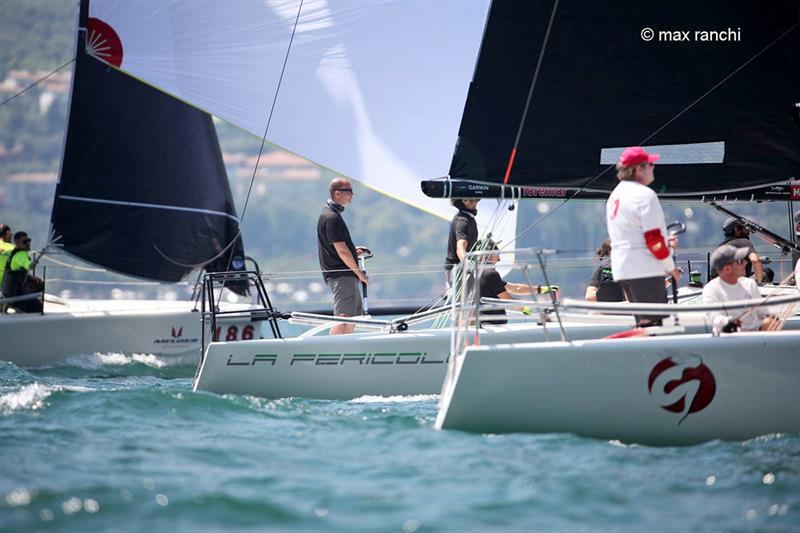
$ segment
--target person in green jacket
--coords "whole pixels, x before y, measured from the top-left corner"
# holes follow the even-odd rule
[[[0,224],[0,287],[2,287],[2,281],[6,263],[10,253],[14,250],[14,245],[12,242],[12,229],[6,224]]]
[[[32,275],[29,271],[35,267],[28,254],[30,248],[31,240],[25,232],[17,232],[14,236],[15,247],[10,253],[6,262],[2,284],[2,292],[5,297],[10,298],[43,291],[44,284],[41,279]],[[9,305],[18,311],[32,313],[42,312],[42,300],[32,299],[13,303]]]

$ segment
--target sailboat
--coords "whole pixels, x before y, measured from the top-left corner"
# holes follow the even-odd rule
[[[387,321],[384,331],[333,337],[302,336],[295,339],[262,340],[252,343],[212,343],[207,348],[194,382],[194,389],[270,397],[300,396],[318,398],[350,398],[367,395],[429,394],[439,391],[450,356],[451,328],[402,331]],[[491,167],[477,152],[484,142],[495,142],[494,120],[507,120],[508,110],[518,111],[512,104],[525,104],[525,100],[496,97],[490,88],[483,90],[480,84],[487,61],[490,65],[498,58],[486,57],[484,47],[474,77],[466,81],[469,91],[459,105],[463,114],[457,148],[450,167],[450,177],[478,179],[482,181],[436,180],[422,190],[441,190],[443,194],[430,194],[435,197],[491,197],[520,198],[525,195],[510,187],[504,188],[485,179],[488,174],[501,181],[507,174],[507,164],[516,131],[504,137],[509,143],[504,164]],[[484,343],[499,344],[553,340],[561,336],[557,326],[544,322],[540,324],[516,324],[504,326],[488,326],[481,336]],[[574,319],[563,324],[572,339],[598,338],[628,329],[633,322],[630,318],[594,316]],[[526,54],[503,57],[502,73],[513,76],[521,72],[515,62],[537,57],[526,50]],[[687,332],[705,332],[711,330],[701,317],[683,322]],[[565,195],[563,188],[540,187],[527,196],[545,197]],[[490,16],[484,40],[491,34],[503,31],[495,27]],[[433,101],[437,101],[436,83],[426,88]],[[526,165],[526,154],[519,150],[517,165]],[[519,87],[518,81],[505,79],[498,83]],[[530,36],[518,35],[518,40],[523,43],[532,42]],[[545,122],[537,132],[548,136],[548,126]],[[483,34],[484,25],[472,27],[479,34]],[[472,131],[479,139],[473,140],[466,135]],[[411,46],[424,40],[409,39]],[[503,24],[515,24],[514,20],[504,20]],[[427,144],[424,139],[415,139],[419,144]],[[424,20],[436,20],[435,17],[420,17]],[[496,2],[492,7],[492,18],[496,10]],[[474,170],[475,174],[463,174],[468,170]],[[436,168],[429,175],[440,174]],[[533,68],[524,75],[532,76]],[[551,116],[550,124],[558,122]],[[531,84],[528,77],[525,89]],[[454,129],[449,132],[453,140]]]
[[[166,95],[112,67],[125,63],[123,45],[103,22],[89,16],[89,2],[83,1],[80,6],[67,132],[51,218],[51,235],[60,250],[111,271],[146,280],[176,283],[201,267],[213,272],[243,268],[244,252],[236,213],[211,116]],[[0,317],[0,334],[5,339],[0,348],[0,359],[24,366],[47,365],[71,356],[113,352],[170,354],[198,350],[201,344],[201,318],[198,304],[192,301],[127,300],[69,300],[46,295],[43,314],[5,314]],[[223,338],[235,329],[234,339],[260,337],[260,325],[245,319],[220,323],[226,330]],[[221,303],[222,308],[248,309],[246,301],[240,304]],[[243,295],[248,287],[228,285],[228,289]]]
[[[615,184],[613,165],[624,146],[640,145],[661,154],[654,188],[664,198],[688,200],[788,201],[800,199],[800,183],[794,180],[800,169],[798,66],[800,43],[800,13],[796,2],[775,2],[766,8],[754,3],[705,2],[677,7],[674,3],[650,4],[623,2],[612,6],[582,2],[494,2],[490,15],[454,161],[458,182],[422,184],[432,196],[443,196],[479,181],[486,196],[605,199]],[[800,432],[800,357],[800,335],[795,331],[685,334],[659,338],[624,338],[499,345],[483,335],[479,346],[463,344],[452,354],[436,422],[437,428],[487,432],[559,432],[652,445],[688,445],[715,439],[741,440],[772,433]],[[737,28],[746,39],[709,42],[707,28]],[[688,29],[692,43],[669,42],[667,29]]]

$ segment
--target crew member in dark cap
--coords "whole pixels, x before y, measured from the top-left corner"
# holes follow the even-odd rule
[[[727,244],[722,244],[711,254],[711,267],[720,274],[705,286],[702,294],[704,303],[713,303],[760,298],[760,294],[756,282],[752,279],[744,276],[748,249]],[[724,331],[750,331],[775,329],[777,318],[770,314],[765,306],[759,306],[748,310],[716,311],[709,314],[715,325],[721,326]]]
[[[755,273],[754,278],[756,282],[761,283],[765,281],[771,282],[774,277],[774,272],[767,267],[764,267],[758,254],[749,238],[749,230],[736,219],[730,217],[725,220],[723,227],[723,231],[725,238],[719,245],[728,244],[740,248],[746,248],[748,251],[746,258],[746,270],[745,275],[752,278]],[[716,277],[717,274],[712,265],[711,278]]]
[[[15,247],[9,255],[4,270],[2,289],[3,295],[8,298],[16,297],[44,291],[44,281],[30,273],[35,267],[36,263],[32,262],[29,255],[31,240],[25,232],[17,232],[14,236]],[[42,300],[32,299],[13,303],[9,306],[20,312],[37,313],[42,312],[43,306]]]
[[[448,284],[451,284],[453,268],[464,260],[468,252],[472,251],[474,246],[478,239],[478,229],[476,220],[478,199],[453,199],[450,203],[459,210],[451,221],[445,262],[445,272]]]

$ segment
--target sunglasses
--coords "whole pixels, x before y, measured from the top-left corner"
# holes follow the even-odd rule
[[[351,194],[353,193],[353,189],[351,188],[341,188],[333,190],[341,192],[345,193],[349,193]]]
[[[29,238],[25,239],[24,238],[21,242],[24,244],[29,244],[31,243],[31,239]]]

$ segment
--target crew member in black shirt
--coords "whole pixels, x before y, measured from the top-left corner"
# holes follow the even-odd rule
[[[363,314],[363,305],[359,283],[368,284],[368,276],[360,270],[356,258],[363,253],[363,249],[354,245],[347,227],[341,215],[347,205],[353,200],[353,188],[349,181],[341,176],[331,180],[329,189],[330,195],[319,217],[317,227],[319,260],[324,280],[333,294],[335,316],[355,316]],[[331,328],[330,335],[351,333],[355,325],[340,323]]]
[[[544,294],[552,290],[556,291],[560,288],[556,285],[548,286],[540,286],[506,282],[493,267],[500,259],[499,254],[484,256],[487,264],[483,268],[479,281],[481,297],[509,300],[513,299],[512,295],[529,295],[533,293],[538,294]],[[498,250],[497,244],[488,238],[485,242],[478,243],[478,250]],[[499,315],[506,316],[505,310],[500,309],[482,310],[481,315]],[[507,324],[507,319],[490,319],[480,321],[485,324]]]
[[[610,239],[605,239],[596,252],[601,264],[595,269],[588,284],[585,295],[585,300],[589,301],[606,302],[619,302],[625,300],[624,294],[619,283],[614,281],[610,261],[610,254],[611,248]]]
[[[747,228],[736,219],[730,217],[725,220],[723,227],[723,231],[725,238],[719,245],[729,244],[738,248],[748,248],[749,252],[746,258],[746,269],[745,276],[754,278],[757,283],[768,282],[772,282],[775,273],[769,268],[763,266],[760,258],[749,238],[749,232]],[[716,271],[712,270],[711,274],[711,278],[718,277]]]
[[[448,284],[452,282],[452,271],[454,266],[462,262],[468,252],[472,250],[478,239],[478,229],[476,221],[478,199],[453,199],[450,203],[459,210],[451,221],[445,263],[445,272]]]

